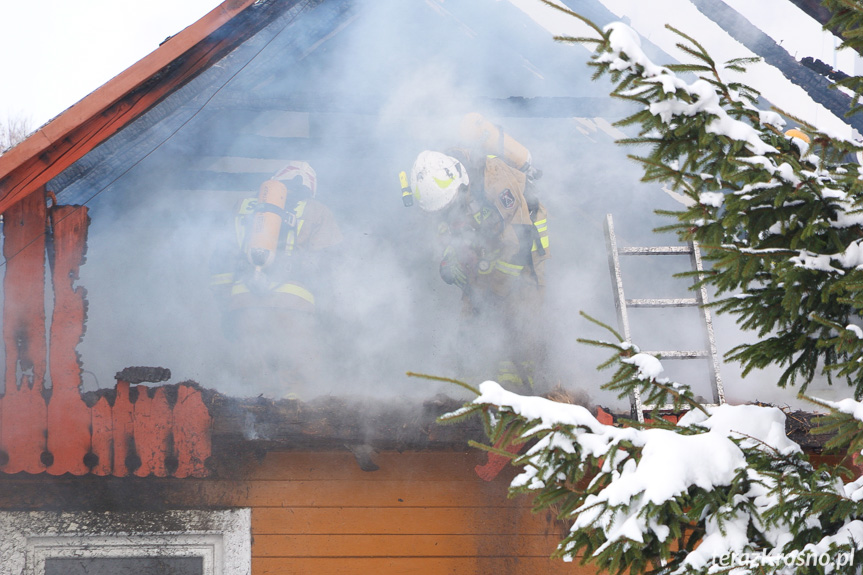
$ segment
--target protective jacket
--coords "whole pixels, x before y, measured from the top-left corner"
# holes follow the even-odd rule
[[[473,155],[466,150],[456,149],[446,152],[460,161],[468,169],[470,184],[469,190],[460,196],[444,216],[444,221],[439,231],[447,249],[456,254],[459,263],[466,271],[468,288],[465,292],[465,300],[476,298],[476,292],[493,294],[499,298],[521,297],[514,293],[528,286],[540,291],[545,284],[544,261],[550,257],[546,209],[532,194],[531,185],[524,173],[512,167],[498,156]]]

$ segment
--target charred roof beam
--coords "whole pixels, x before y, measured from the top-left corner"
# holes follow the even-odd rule
[[[496,116],[509,117],[563,118],[570,117],[623,117],[636,111],[632,105],[604,97],[532,97],[513,96],[504,98],[477,97],[443,102],[439,108],[418,108],[412,116],[431,116],[450,115],[454,109],[465,113],[479,109]],[[323,113],[340,113],[379,116],[386,107],[390,97],[382,94],[347,98],[339,94],[298,94],[281,97],[264,97],[239,91],[223,92],[210,104],[224,110],[255,111],[273,111]]]
[[[863,134],[863,117],[857,115],[849,117],[845,116],[851,107],[852,99],[834,87],[831,81],[800,63],[770,37],[748,21],[745,17],[724,3],[711,0],[691,0],[694,6],[701,12],[747,48],[762,58],[768,64],[775,67],[790,81],[804,89],[814,101],[824,106],[838,118]]]

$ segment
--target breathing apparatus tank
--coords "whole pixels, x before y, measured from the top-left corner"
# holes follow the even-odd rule
[[[503,131],[500,127],[493,124],[478,113],[469,113],[463,118],[460,128],[460,138],[470,145],[479,147],[485,153],[499,156],[511,166],[523,172],[527,172],[531,166],[531,155],[527,148]]]
[[[284,212],[288,191],[286,187],[282,182],[275,180],[267,180],[261,184],[258,196],[258,202],[249,227],[246,245],[245,254],[248,260],[254,267],[251,287],[266,287],[265,268],[273,263],[277,252]]]

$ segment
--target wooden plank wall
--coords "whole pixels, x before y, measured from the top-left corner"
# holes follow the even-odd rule
[[[5,392],[0,398],[0,471],[10,473],[94,475],[200,477],[208,474],[205,463],[211,452],[211,419],[199,388],[178,384],[174,405],[169,402],[164,387],[153,390],[141,385],[132,391],[128,382],[118,382],[112,401],[103,395],[91,409],[80,395],[81,369],[76,348],[83,336],[86,317],[86,290],[75,285],[84,259],[89,218],[86,206],[48,206],[44,187],[11,207],[3,214],[3,252],[6,268],[3,277],[3,343],[6,351]],[[50,294],[46,294],[47,240],[51,240]],[[50,329],[46,331],[46,295],[54,298]],[[49,393],[45,390],[49,365],[51,386]]]
[[[514,473],[510,467],[492,482],[480,480],[473,468],[485,462],[485,455],[478,452],[384,452],[373,457],[380,470],[362,472],[351,454],[347,451],[325,453],[271,452],[243,484],[230,487],[230,504],[252,507],[252,575],[324,575],[455,574],[542,575],[596,573],[592,569],[550,558],[566,527],[551,519],[551,513],[532,514],[528,498],[507,499],[507,486]],[[206,491],[228,489],[217,482],[200,480]]]

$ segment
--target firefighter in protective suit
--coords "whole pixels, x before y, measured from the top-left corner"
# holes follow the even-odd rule
[[[321,357],[323,343],[319,331],[315,293],[322,285],[333,250],[343,239],[331,210],[315,198],[317,186],[315,170],[305,161],[292,161],[262,184],[258,196],[243,199],[236,211],[234,224],[236,238],[231,247],[222,248],[220,256],[213,259],[211,287],[225,310],[224,327],[228,338],[236,342],[237,360],[243,384],[269,396],[299,398],[317,378],[323,377]]]
[[[438,217],[438,233],[443,248],[439,272],[444,281],[462,289],[462,335],[459,349],[469,350],[471,370],[482,370],[477,376],[485,379],[495,372],[499,382],[520,390],[534,385],[538,364],[543,362],[545,354],[542,331],[545,278],[545,262],[549,256],[546,209],[534,196],[529,155],[521,170],[513,167],[503,154],[488,154],[478,149],[456,148],[446,152],[424,151],[418,155],[411,172],[411,186],[420,207]]]

